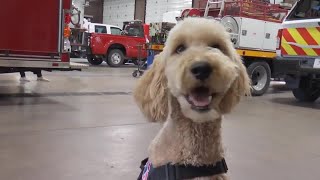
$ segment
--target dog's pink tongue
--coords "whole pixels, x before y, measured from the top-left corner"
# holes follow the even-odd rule
[[[190,94],[189,99],[193,104],[194,105],[200,107],[208,106],[210,104],[211,98],[210,96],[195,96],[191,95]]]

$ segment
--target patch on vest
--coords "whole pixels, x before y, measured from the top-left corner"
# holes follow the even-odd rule
[[[144,167],[142,178],[142,180],[148,180],[149,173],[152,168],[152,166],[151,162],[148,161]]]

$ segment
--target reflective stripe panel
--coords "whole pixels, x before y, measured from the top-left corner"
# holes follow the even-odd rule
[[[283,30],[283,32],[281,42],[281,46],[282,54],[285,55],[291,55],[312,56],[320,56],[320,27],[314,27],[310,28],[288,28]]]
[[[292,46],[287,43],[286,39],[282,36],[282,38],[281,43],[282,41],[281,49],[285,51],[282,51],[282,54],[287,55],[297,55],[296,51],[294,50]]]

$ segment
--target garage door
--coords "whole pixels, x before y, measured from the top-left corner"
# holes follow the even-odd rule
[[[103,23],[105,24],[109,24],[118,26],[122,28],[124,20],[125,21],[134,20],[134,14],[135,4],[135,0],[104,0],[104,4]]]
[[[187,8],[191,8],[192,6],[192,0],[147,0],[146,5],[146,23],[155,22],[161,22],[163,17],[163,14],[167,12],[176,11],[180,11]]]

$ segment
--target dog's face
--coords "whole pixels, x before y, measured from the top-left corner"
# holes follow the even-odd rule
[[[194,121],[199,122],[203,122],[213,120],[221,116],[222,112],[219,106],[224,96],[226,95],[232,84],[239,75],[241,70],[234,54],[234,49],[227,33],[221,25],[213,20],[194,18],[189,18],[179,24],[170,32],[164,52],[165,58],[165,72],[168,83],[168,87],[173,96],[177,98],[183,114]]]
[[[170,32],[164,50],[155,61],[155,65],[143,76],[138,85],[139,92],[135,92],[136,100],[144,113],[150,118],[162,119],[166,116],[162,113],[167,111],[168,94],[171,93],[173,97],[177,99],[183,115],[195,122],[205,122],[214,120],[220,117],[222,114],[230,112],[234,105],[238,103],[242,95],[249,94],[250,88],[250,84],[248,76],[239,56],[231,43],[229,35],[221,24],[215,21],[202,18],[187,18],[175,26]],[[137,95],[142,92],[145,95]],[[172,112],[177,111],[172,108]],[[169,93],[163,93],[165,91]]]

